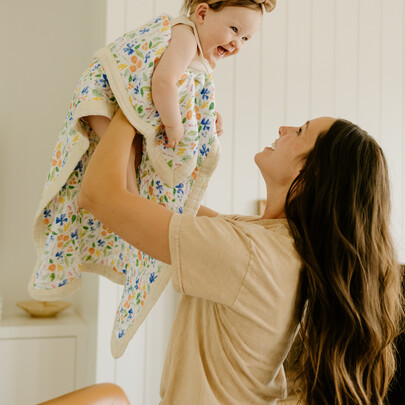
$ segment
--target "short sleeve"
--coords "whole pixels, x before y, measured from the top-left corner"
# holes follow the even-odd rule
[[[175,289],[181,293],[205,299],[230,306],[235,302],[248,270],[251,256],[251,241],[235,221],[230,220],[225,217],[195,217],[188,215],[173,214],[170,225],[170,249],[172,265],[172,280]]]

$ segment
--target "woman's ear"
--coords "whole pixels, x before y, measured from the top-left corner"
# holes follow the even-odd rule
[[[194,13],[195,19],[198,23],[203,24],[207,15],[210,9],[209,5],[206,3],[200,3],[196,8]]]

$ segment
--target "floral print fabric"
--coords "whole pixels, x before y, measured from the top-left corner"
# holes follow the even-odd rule
[[[166,148],[165,135],[158,113],[153,105],[150,82],[154,67],[170,42],[170,18],[163,15],[136,30],[126,34],[96,54],[96,58],[80,78],[54,151],[35,224],[34,235],[37,251],[37,261],[29,287],[30,293],[34,298],[45,300],[59,299],[74,292],[80,286],[81,272],[92,272],[102,275],[124,286],[121,301],[117,310],[112,339],[112,350],[115,357],[121,356],[131,338],[167,283],[170,273],[169,267],[137,250],[94,218],[91,213],[78,207],[77,200],[84,171],[98,142],[97,136],[82,118],[88,115],[102,115],[111,117],[119,105],[124,111],[129,111],[127,117],[144,136],[143,145],[143,155],[138,174],[140,195],[161,204],[177,213],[195,214],[206,188],[208,180],[217,165],[219,150],[215,127],[215,109],[214,88],[211,73],[202,71],[187,70],[179,82],[179,102],[185,133],[184,137],[176,148]],[[126,96],[122,97],[124,88]]]

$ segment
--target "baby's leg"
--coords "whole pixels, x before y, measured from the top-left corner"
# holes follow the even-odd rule
[[[90,125],[90,126],[99,138],[101,139],[107,128],[111,120],[105,116],[93,115],[82,118]],[[135,148],[134,143],[131,148],[131,152],[127,170],[127,187],[130,192],[134,193],[138,193],[137,181],[136,176],[135,153]]]

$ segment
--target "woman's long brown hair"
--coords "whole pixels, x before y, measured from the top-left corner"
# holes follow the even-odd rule
[[[301,329],[303,348],[301,352],[301,363],[302,401],[309,405],[382,405],[395,369],[395,355],[393,341],[399,331],[399,325],[402,312],[401,274],[390,232],[390,191],[387,165],[382,151],[374,139],[356,125],[344,120],[337,120],[327,132],[320,134],[313,150],[308,154],[302,170],[289,189],[285,210],[303,265],[301,296],[304,302]]]

